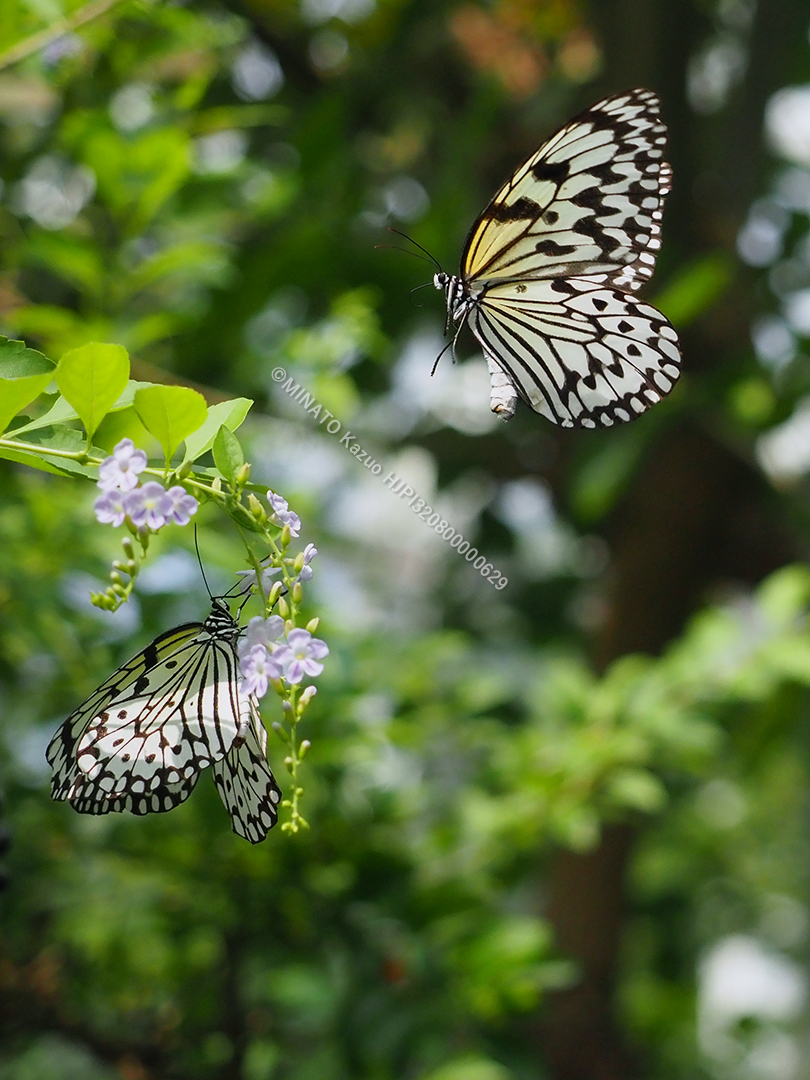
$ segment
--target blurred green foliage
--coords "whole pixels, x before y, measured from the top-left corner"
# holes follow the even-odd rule
[[[567,0],[482,3],[361,0],[182,5],[125,0],[80,26],[80,4],[0,4],[0,56],[63,17],[76,25],[0,69],[0,329],[53,360],[92,341],[121,342],[141,383],[188,382],[207,397],[209,421],[184,446],[189,461],[211,452],[220,425],[240,427],[256,479],[287,496],[319,550],[313,586],[332,652],[307,719],[308,835],[273,835],[255,850],[233,835],[207,780],[169,816],[84,818],[49,800],[43,750],[57,724],[121,661],[159,632],[206,610],[188,535],[156,537],[138,598],[112,618],[85,603],[117,551],[116,535],[92,522],[93,485],[0,461],[0,788],[14,843],[2,859],[10,881],[0,898],[0,1080],[204,1078],[251,1080],[530,1080],[551,1075],[537,1018],[558,991],[577,986],[583,970],[561,944],[546,908],[558,852],[591,853],[611,828],[634,833],[613,1004],[623,1037],[635,1045],[649,1077],[759,1077],[744,1054],[791,1030],[791,1018],[736,1017],[729,1062],[700,1035],[699,963],[721,940],[752,934],[779,954],[801,959],[807,943],[807,688],[810,683],[810,575],[802,565],[785,565],[752,589],[751,578],[720,568],[692,600],[700,612],[670,639],[594,659],[594,641],[610,619],[606,594],[623,569],[617,518],[640,539],[634,554],[655,545],[623,503],[650,459],[682,427],[705,432],[750,466],[759,432],[789,417],[806,389],[806,362],[775,373],[759,365],[746,337],[749,317],[774,305],[764,282],[734,260],[728,223],[694,244],[677,181],[653,298],[682,330],[688,370],[672,397],[627,429],[568,438],[524,413],[496,433],[466,363],[429,377],[443,318],[438,296],[410,291],[434,272],[389,250],[388,224],[408,230],[451,270],[469,224],[498,182],[565,116],[624,82],[600,10]],[[458,528],[511,580],[502,594],[473,572],[280,391],[271,377],[280,365]],[[201,512],[200,545],[214,588],[245,565],[236,535]],[[792,538],[783,564],[807,550],[802,484],[771,497]],[[150,407],[146,398],[106,416],[95,438],[106,449]],[[678,3],[696,48],[727,7]],[[676,154],[703,118],[664,99]],[[45,418],[31,413],[15,430],[35,436]],[[743,336],[723,337],[735,311]]]

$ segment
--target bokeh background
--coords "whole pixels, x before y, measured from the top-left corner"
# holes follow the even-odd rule
[[[89,339],[124,343],[139,378],[191,383],[210,399],[244,394],[257,402],[246,429],[254,478],[285,494],[319,549],[310,596],[332,650],[307,722],[306,835],[273,834],[256,849],[233,835],[209,779],[169,816],[84,818],[50,801],[44,749],[56,726],[113,667],[162,630],[207,611],[189,530],[165,530],[132,602],[112,618],[89,607],[86,594],[105,577],[118,537],[92,520],[93,488],[0,461],[0,1079],[12,1080],[800,1080],[810,1076],[808,1013],[810,686],[810,486],[810,7],[795,0],[249,0],[221,2],[2,0],[0,13],[0,330],[54,356]],[[675,178],[657,273],[647,292],[681,332],[685,374],[671,397],[629,427],[602,432],[561,432],[523,408],[507,426],[489,414],[485,366],[472,337],[429,375],[442,341],[443,299],[428,287],[433,268],[378,245],[408,246],[386,228],[404,229],[454,272],[467,228],[498,185],[559,123],[603,95],[642,84],[661,94]],[[272,382],[280,365],[509,577],[497,591]],[[227,587],[244,558],[227,522],[200,514],[200,547],[213,584]],[[281,777],[282,744],[270,744]]]

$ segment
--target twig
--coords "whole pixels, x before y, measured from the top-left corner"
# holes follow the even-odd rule
[[[68,16],[53,23],[45,29],[21,41],[0,53],[0,71],[37,52],[58,38],[73,31],[104,14],[121,0],[92,0]]]

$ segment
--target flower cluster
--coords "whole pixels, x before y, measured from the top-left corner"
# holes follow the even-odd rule
[[[243,677],[241,688],[242,693],[263,697],[271,680],[282,679],[289,686],[299,685],[305,676],[314,677],[323,672],[324,666],[320,661],[328,655],[329,649],[325,642],[315,637],[306,629],[294,628],[285,633],[285,622],[280,616],[274,615],[266,619],[258,616],[251,619],[238,646],[241,673]],[[314,693],[314,688],[310,688],[310,698]]]
[[[94,507],[98,522],[120,526],[127,517],[137,529],[156,531],[169,522],[185,526],[198,508],[198,501],[179,484],[166,490],[158,481],[151,481],[139,486],[139,474],[148,466],[145,451],[136,449],[132,440],[126,437],[115,446],[113,454],[100,464],[98,485],[104,493],[95,500]]]

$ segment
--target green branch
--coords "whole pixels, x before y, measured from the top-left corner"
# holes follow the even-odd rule
[[[73,32],[83,25],[101,16],[121,0],[92,0],[70,15],[58,20],[45,29],[21,41],[0,53],[0,71],[36,53],[61,36]]]

